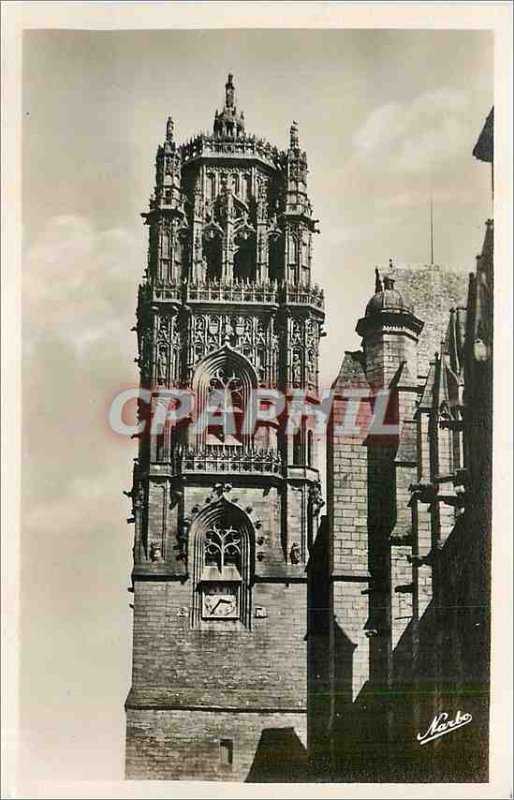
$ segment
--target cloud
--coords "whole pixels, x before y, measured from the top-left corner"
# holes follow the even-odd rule
[[[371,165],[376,169],[394,172],[426,172],[442,167],[456,157],[461,157],[466,150],[465,142],[470,136],[470,125],[467,119],[468,99],[463,92],[443,88],[437,91],[423,94],[409,103],[391,103],[381,106],[373,111],[353,136],[354,160],[360,166]]]
[[[378,209],[425,209],[428,215],[429,201],[429,193],[412,190],[389,194],[378,199],[376,205]],[[451,187],[446,189],[437,187],[431,191],[434,210],[444,207],[450,206],[455,207],[472,206],[475,202],[475,198],[470,192]]]
[[[106,472],[106,452],[114,453],[121,446],[108,427],[108,409],[113,397],[123,387],[137,385],[137,371],[134,361],[137,349],[135,335],[129,331],[133,325],[138,283],[143,270],[142,261],[145,245],[144,231],[136,238],[119,228],[102,230],[85,218],[76,216],[59,216],[52,219],[26,253],[23,270],[23,432],[24,482],[34,501],[46,503],[55,495],[64,499],[73,489],[70,476],[88,481]],[[74,506],[80,515],[81,503]]]
[[[29,774],[40,779],[61,773],[70,779],[93,774],[115,778],[123,741],[123,695],[130,682],[130,614],[125,588],[131,565],[131,530],[125,523],[131,505],[121,490],[130,486],[132,460],[138,445],[110,431],[107,420],[109,402],[118,389],[137,382],[135,335],[128,330],[133,326],[137,289],[144,266],[146,233],[140,228],[131,235],[121,228],[102,228],[84,217],[61,215],[53,217],[26,251],[23,267],[23,364],[22,529],[21,542],[23,573],[22,612],[22,669],[21,745]],[[86,729],[74,728],[72,719],[101,720],[94,742]],[[101,686],[94,664],[101,664]],[[109,705],[109,697],[118,699]]]
[[[119,227],[100,231],[84,216],[57,216],[49,221],[36,241],[29,247],[24,260],[23,278],[24,342],[29,348],[39,341],[42,331],[46,338],[54,336],[67,344],[77,355],[86,357],[93,347],[110,346],[120,339],[123,330],[124,339],[130,339],[126,329],[128,319],[133,319],[137,286],[143,270],[144,236],[135,237]]]
[[[320,268],[323,266],[323,261],[327,262],[331,270],[331,263],[330,256],[333,246],[338,245],[342,245],[357,241],[362,241],[365,237],[373,235],[376,225],[372,222],[368,221],[358,225],[342,224],[338,226],[330,227],[327,232],[323,232],[323,239],[319,246],[320,251],[327,250],[327,259],[322,261]]]

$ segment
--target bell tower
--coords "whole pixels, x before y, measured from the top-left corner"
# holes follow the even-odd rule
[[[238,108],[233,77],[228,75],[223,108],[215,113],[213,131],[177,145],[172,118],[167,121],[165,142],[157,149],[155,189],[144,219],[149,232],[148,263],[139,292],[137,323],[141,393],[139,412],[143,426],[133,476],[134,561],[132,583],[134,609],[132,684],[126,703],[127,723],[126,774],[129,779],[301,780],[306,748],[307,665],[306,642],[307,602],[306,565],[321,505],[315,440],[304,422],[287,429],[280,416],[293,396],[313,401],[318,393],[318,350],[324,316],[322,291],[311,281],[312,233],[317,232],[307,191],[307,160],[299,144],[298,124],[291,125],[289,147],[284,152],[246,131],[244,113]],[[172,412],[177,396],[189,398],[190,408],[178,423]]]

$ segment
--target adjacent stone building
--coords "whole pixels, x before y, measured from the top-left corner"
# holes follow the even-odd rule
[[[311,593],[309,637],[311,662],[309,747],[314,775],[320,780],[359,781],[487,781],[488,770],[489,651],[491,508],[493,287],[493,223],[489,219],[478,264],[465,283],[458,275],[433,266],[416,271],[390,267],[383,276],[377,269],[375,292],[356,328],[362,339],[362,350],[347,353],[333,387],[335,396],[327,449],[327,511],[309,561]],[[431,725],[467,715],[472,717],[463,729],[420,742]],[[374,433],[373,409],[385,389],[388,400],[386,419],[398,432]],[[357,392],[362,392],[362,425],[350,434],[340,428]]]
[[[213,132],[177,146],[170,118],[164,144],[157,150],[155,191],[144,218],[149,230],[148,266],[140,289],[137,317],[142,398],[138,410],[143,423],[131,492],[135,533],[133,580],[134,618],[132,685],[127,701],[126,775],[132,779],[199,779],[253,781],[407,781],[485,780],[487,775],[490,533],[493,231],[488,221],[482,253],[469,279],[435,265],[417,269],[394,266],[375,270],[375,291],[357,325],[363,348],[346,354],[336,382],[327,435],[327,507],[323,519],[315,436],[307,414],[289,428],[278,411],[281,396],[287,407],[300,392],[313,409],[318,400],[318,350],[324,320],[322,291],[311,280],[311,238],[317,230],[307,192],[307,162],[293,122],[288,150],[282,151],[247,133],[229,75],[223,109],[215,114]],[[474,723],[424,746],[417,740],[440,712],[471,714]],[[194,394],[197,407],[173,425],[168,389]],[[211,399],[219,395],[230,399],[230,426]],[[257,414],[253,399],[260,390],[265,413]],[[256,427],[246,425],[250,406],[260,421]],[[385,429],[377,424],[378,408],[385,403]],[[340,423],[357,410],[351,431]]]

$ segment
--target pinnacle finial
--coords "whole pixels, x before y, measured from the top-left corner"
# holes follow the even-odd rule
[[[174,122],[172,117],[171,116],[167,118],[166,133],[166,141],[171,142],[173,141],[174,133]]]
[[[233,82],[233,74],[229,73],[227,81],[225,85],[225,108],[233,108],[235,104],[235,90]]]
[[[377,266],[375,269],[375,293],[379,293],[379,292],[383,291],[383,285],[380,276],[379,268]]]
[[[294,119],[290,128],[290,148],[294,149],[299,147],[298,124]]]

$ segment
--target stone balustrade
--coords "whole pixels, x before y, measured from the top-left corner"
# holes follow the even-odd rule
[[[246,448],[242,446],[207,445],[201,448],[185,448],[175,452],[172,457],[172,461],[174,468],[177,472],[184,473],[266,474],[281,474],[282,463],[279,453],[274,450],[266,449]]]
[[[222,156],[252,158],[256,157],[272,166],[276,166],[280,159],[281,153],[267,141],[253,136],[229,139],[220,139],[208,135],[202,134],[181,146],[182,163],[186,163],[199,156]]]
[[[213,282],[197,284],[187,282],[181,283],[176,282],[170,283],[155,281],[152,286],[153,294],[153,301],[213,302],[225,302],[271,304],[279,304],[283,303],[309,305],[322,310],[324,306],[324,297],[323,292],[316,284],[311,286],[296,286],[267,281],[262,283],[243,282],[237,283]]]

